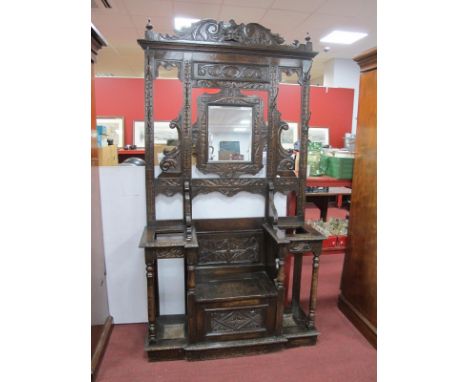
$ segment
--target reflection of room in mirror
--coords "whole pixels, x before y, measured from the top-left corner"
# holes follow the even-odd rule
[[[251,107],[235,106],[226,106],[210,105],[208,109],[208,162],[218,161],[243,162],[250,162],[252,158],[252,118],[253,112]]]

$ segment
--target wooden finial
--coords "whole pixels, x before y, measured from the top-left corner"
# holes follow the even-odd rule
[[[151,19],[148,18],[148,21],[146,25],[146,29],[148,30],[152,30],[153,28],[152,24],[151,23]]]

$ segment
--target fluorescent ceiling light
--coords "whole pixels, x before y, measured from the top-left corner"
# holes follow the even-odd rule
[[[326,36],[320,39],[320,42],[330,43],[343,44],[348,44],[346,45],[352,44],[357,41],[367,36],[367,33],[351,32],[335,30]]]
[[[247,131],[247,129],[243,127],[234,127],[233,130],[235,132],[243,132]]]
[[[200,19],[189,18],[181,17],[175,17],[174,20],[174,26],[175,30],[181,30],[182,28],[189,27],[194,23],[200,21]]]

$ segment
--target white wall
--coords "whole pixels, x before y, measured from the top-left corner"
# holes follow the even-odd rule
[[[356,133],[358,105],[359,93],[360,71],[359,65],[353,59],[344,59],[337,58],[327,61],[324,65],[324,75],[323,86],[327,87],[354,88],[353,114],[352,121],[352,132]]]
[[[114,317],[114,323],[134,323],[147,321],[146,279],[143,249],[137,248],[146,222],[144,167],[122,166],[100,167],[100,177],[104,248],[107,272],[107,284],[110,314]],[[200,195],[193,199],[193,218],[249,217],[264,216],[264,196],[242,192],[232,197],[227,197],[218,193]],[[160,287],[160,314],[176,314],[185,312],[184,278],[183,259],[178,259],[158,260]],[[162,220],[182,218],[182,195],[178,194],[173,197],[158,196],[156,200],[157,219]],[[286,197],[278,192],[275,196],[275,204],[280,215],[286,216]]]
[[[145,210],[144,167],[118,166],[100,167],[101,200],[105,254],[107,273],[107,283],[110,314],[114,317],[114,323],[131,323],[147,321],[146,282],[144,251],[137,247],[145,224],[146,214]]]
[[[106,273],[104,249],[101,209],[101,203],[99,181],[99,166],[91,166],[91,325],[103,325],[106,319],[109,315],[108,299],[106,279]]]

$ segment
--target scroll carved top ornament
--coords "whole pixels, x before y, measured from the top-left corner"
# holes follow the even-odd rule
[[[195,23],[190,26],[177,31],[175,35],[171,36],[167,34],[161,34],[154,32],[151,28],[146,30],[145,38],[149,40],[164,41],[186,40],[191,41],[218,42],[236,42],[245,45],[253,45],[278,46],[283,44],[285,40],[278,34],[271,33],[271,30],[257,23],[237,24],[232,18],[229,22],[217,21],[213,19],[206,19]]]

